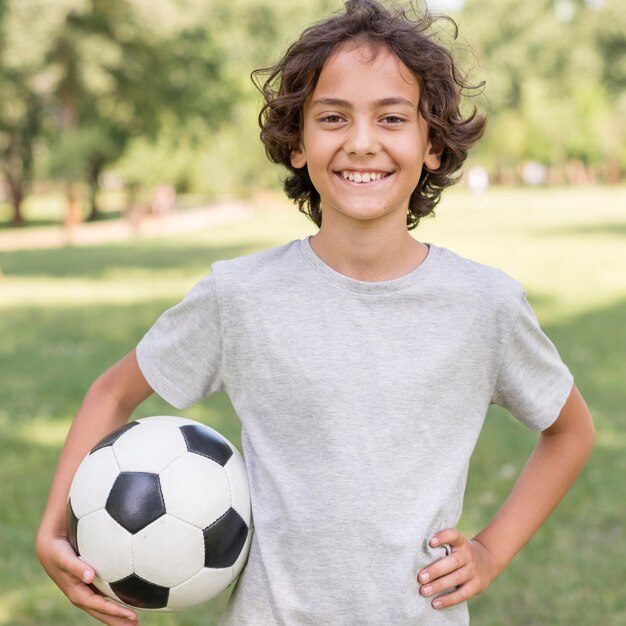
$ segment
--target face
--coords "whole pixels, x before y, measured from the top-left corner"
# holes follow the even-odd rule
[[[440,166],[440,157],[433,152],[428,136],[428,127],[418,111],[420,87],[413,73],[386,47],[379,48],[377,56],[373,56],[371,46],[363,44],[345,45],[329,58],[321,73],[314,91],[303,107],[304,126],[300,144],[292,151],[291,162],[295,168],[307,166],[310,177],[321,198],[323,226],[330,220],[366,221],[386,219],[395,219],[405,227],[410,197],[418,182],[424,165],[433,170]]]

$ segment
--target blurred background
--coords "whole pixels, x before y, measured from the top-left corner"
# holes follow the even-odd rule
[[[256,118],[260,100],[248,76],[253,69],[271,64],[305,25],[342,5],[333,0],[158,0],[5,0],[0,5],[0,225],[4,227],[62,219],[69,224],[140,211],[165,212],[176,204],[174,192],[185,206],[279,189],[281,172],[266,161],[258,136]],[[486,88],[470,92],[469,106],[477,106],[491,118],[486,136],[469,158],[467,182],[480,191],[485,185],[568,186],[619,184],[626,169],[626,9],[620,0],[533,0],[522,3],[511,0],[431,0],[431,11],[451,14],[459,24],[461,34],[455,42],[451,24],[437,23],[438,35],[455,50],[474,85],[486,80]]]
[[[0,2],[0,477],[0,547],[0,626],[68,626],[91,623],[89,618],[70,606],[38,566],[33,540],[65,434],[87,388],[100,373],[131,349],[162,311],[177,302],[216,260],[249,253],[315,233],[315,227],[282,197],[280,168],[268,163],[258,136],[259,95],[249,79],[253,69],[273,64],[305,26],[343,6],[332,0],[5,0]],[[626,512],[622,477],[626,469],[626,11],[623,0],[430,0],[431,11],[452,15],[460,30],[443,20],[434,24],[435,35],[452,48],[477,89],[469,92],[465,106],[489,114],[488,132],[469,157],[459,184],[446,192],[434,219],[425,219],[412,234],[504,270],[524,283],[537,317],[573,373],[595,419],[598,437],[590,463],[554,515],[488,591],[471,602],[473,624],[491,626],[617,626],[626,624]],[[471,465],[462,530],[471,535],[483,526],[505,498],[537,439],[501,408],[491,407]],[[227,396],[220,392],[184,412],[239,442],[239,423]],[[215,625],[230,591],[211,603],[179,615],[148,615],[141,623],[157,626]],[[134,417],[179,413],[154,396],[139,408]]]

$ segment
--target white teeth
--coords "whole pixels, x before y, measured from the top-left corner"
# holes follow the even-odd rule
[[[366,172],[364,173],[345,170],[341,172],[341,173],[344,178],[354,182],[361,183],[368,183],[372,181],[378,181],[386,175],[379,172]]]

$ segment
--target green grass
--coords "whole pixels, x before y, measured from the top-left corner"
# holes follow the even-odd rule
[[[626,623],[626,543],[623,477],[626,473],[626,416],[624,384],[626,377],[626,190],[577,189],[573,190],[494,190],[485,202],[478,202],[459,190],[449,194],[437,210],[437,218],[424,221],[414,233],[418,239],[443,245],[479,261],[502,268],[523,282],[543,327],[571,369],[595,419],[599,436],[590,462],[555,514],[487,592],[471,602],[472,623],[478,626],[611,626]],[[265,211],[248,220],[163,239],[93,247],[0,252],[0,404],[0,543],[3,552],[0,573],[0,626],[69,626],[94,622],[70,605],[40,568],[34,554],[34,537],[63,438],[85,391],[96,376],[133,347],[160,312],[178,300],[214,261],[277,245],[314,231],[296,209]],[[471,465],[462,529],[469,534],[482,527],[506,496],[537,437],[523,428],[503,410],[492,406]],[[236,442],[240,427],[226,395],[218,393],[184,413],[215,427]],[[209,604],[178,615],[146,615],[141,622],[149,626],[209,626],[216,623],[228,593]],[[138,409],[136,417],[165,412],[180,414],[154,396]]]

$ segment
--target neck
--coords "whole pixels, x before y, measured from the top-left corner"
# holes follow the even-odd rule
[[[408,274],[424,261],[428,253],[428,247],[415,240],[408,232],[405,225],[382,224],[375,227],[367,222],[348,227],[343,224],[332,224],[324,221],[319,231],[311,240],[311,246],[319,258],[337,272],[354,279],[369,282],[392,280]]]

